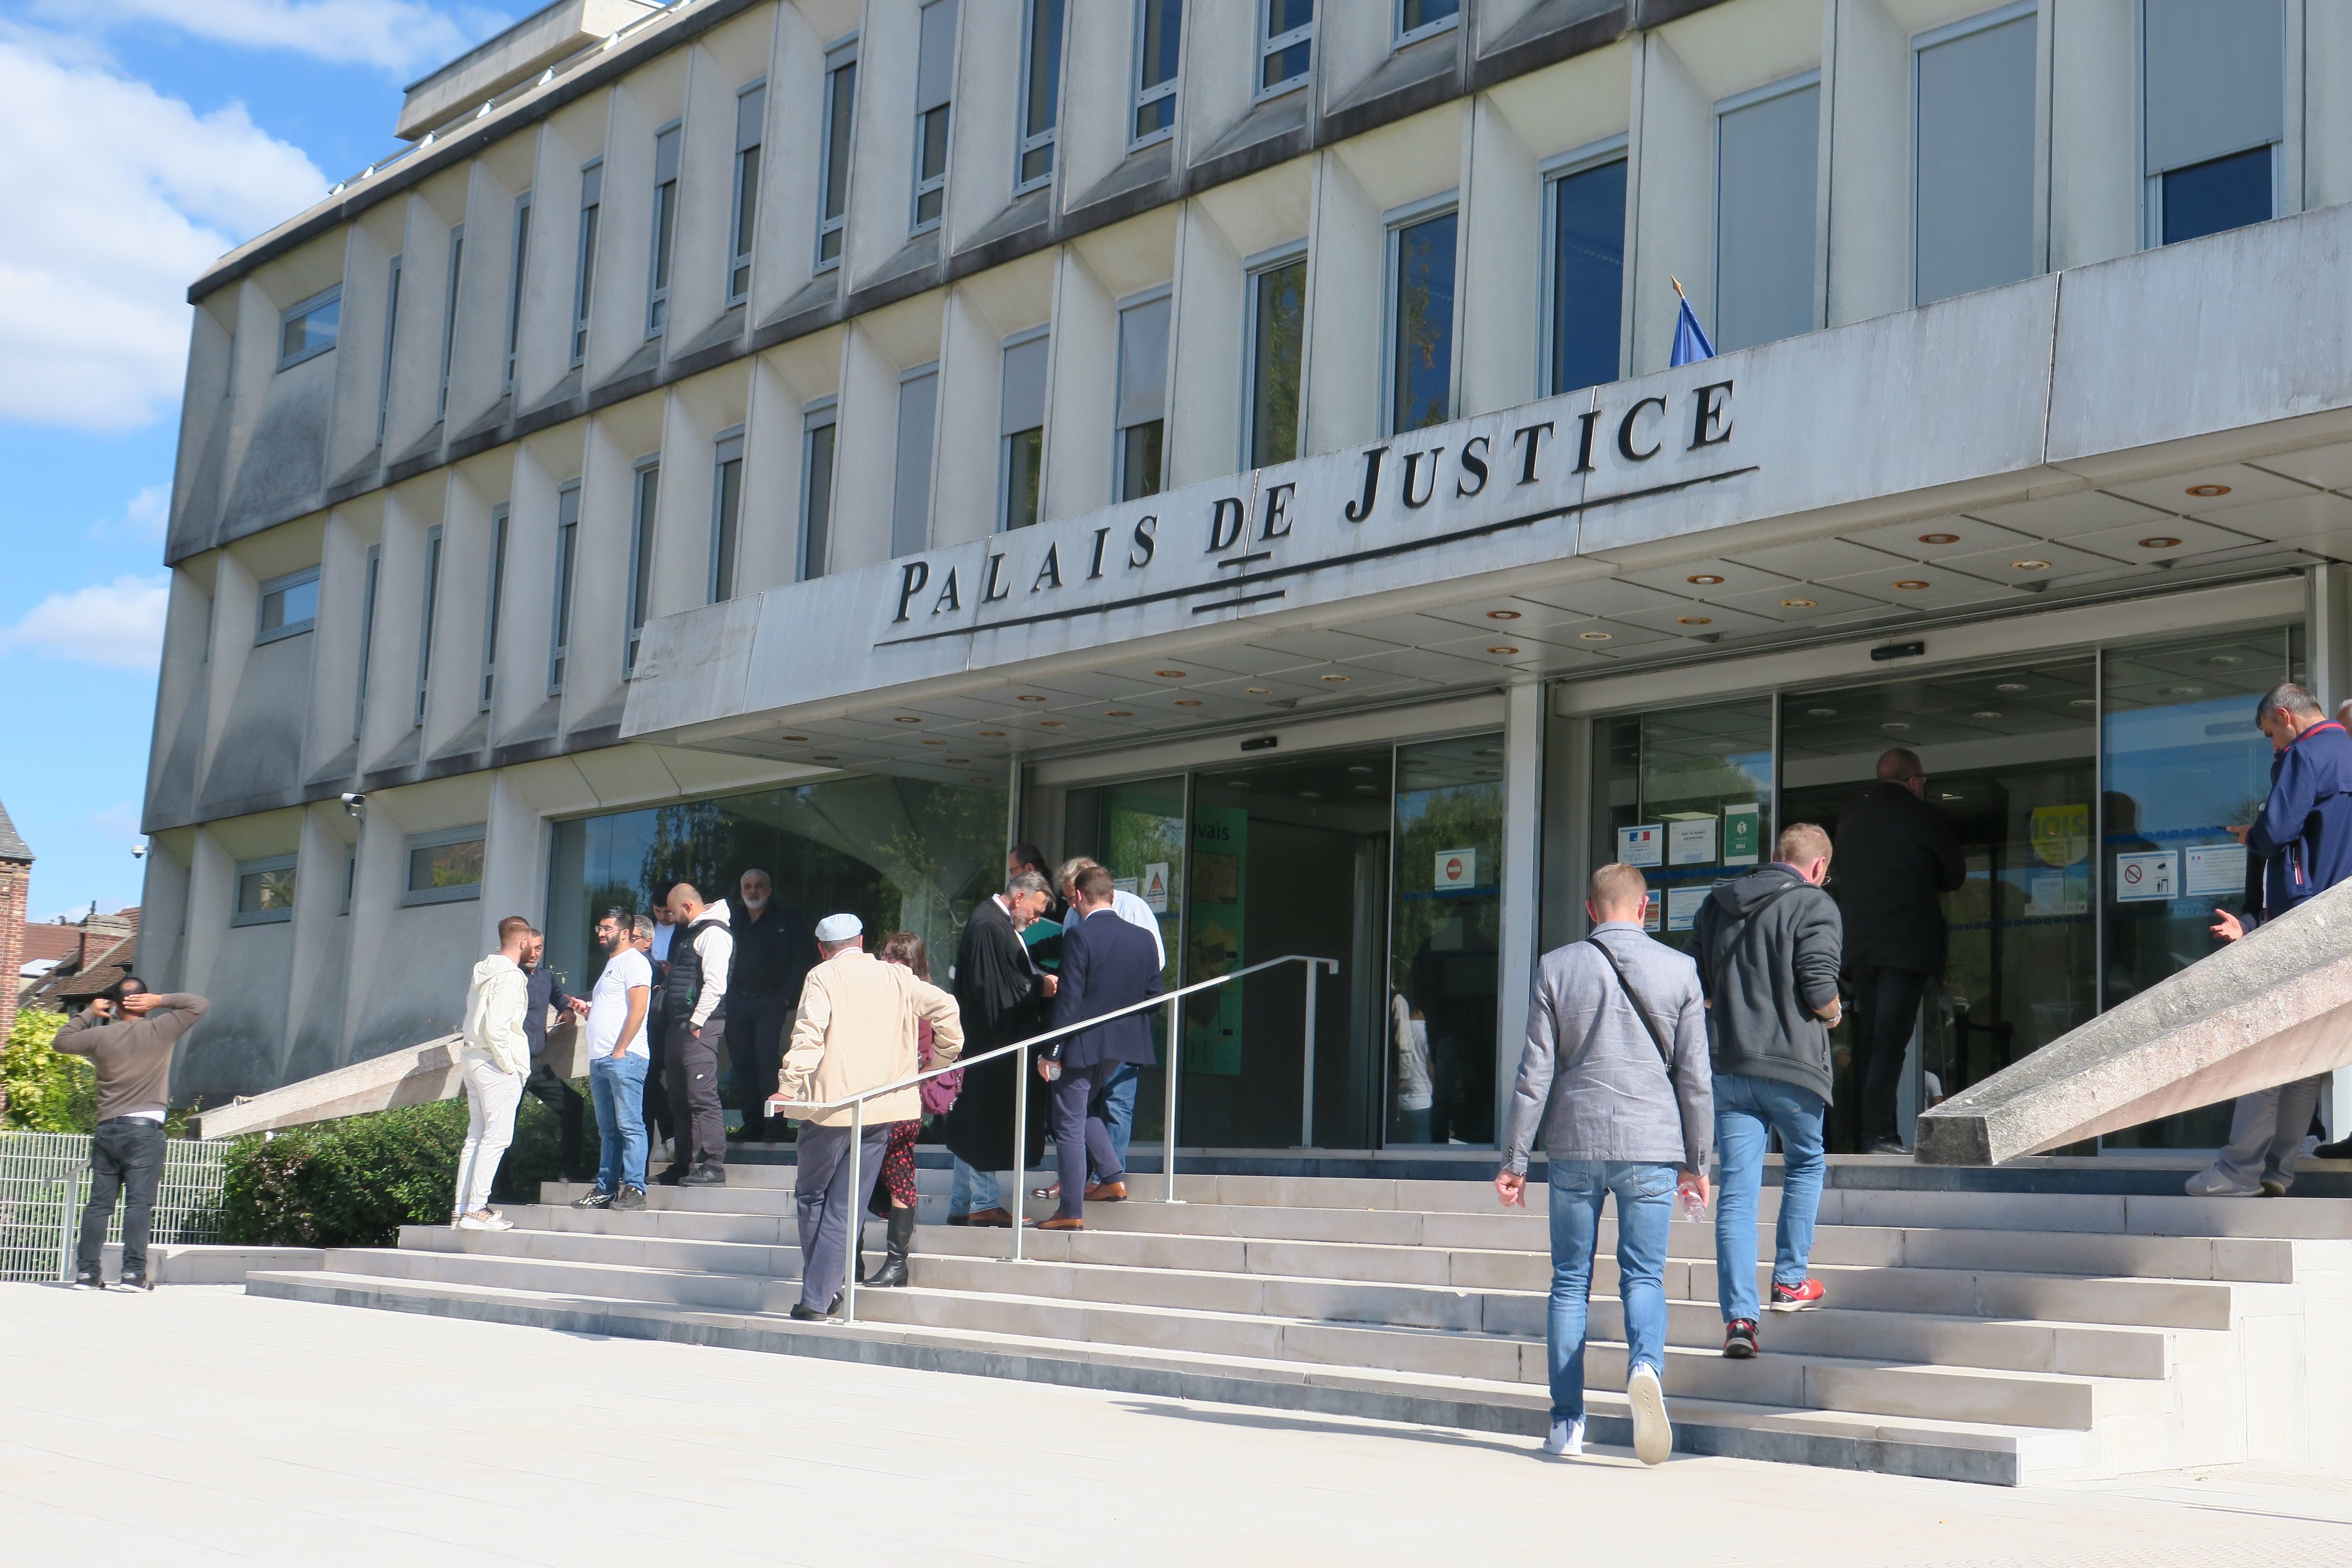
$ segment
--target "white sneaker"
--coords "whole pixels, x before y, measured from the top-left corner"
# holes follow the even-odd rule
[[[2260,1189],[2258,1184],[2241,1185],[2223,1173],[2218,1167],[2209,1167],[2188,1179],[2184,1189],[2188,1195],[2204,1197],[2249,1197],[2256,1195]]]
[[[1673,1447],[1673,1431],[1664,1405],[1662,1384],[1655,1370],[1644,1363],[1634,1366],[1627,1389],[1633,1430],[1633,1445],[1636,1456],[1644,1465],[1659,1465],[1667,1458]]]
[[[468,1214],[457,1216],[452,1223],[454,1227],[460,1230],[481,1231],[492,1229],[491,1224],[478,1215]]]
[[[1549,1457],[1580,1457],[1583,1454],[1585,1424],[1580,1416],[1573,1421],[1552,1421],[1549,1432],[1540,1450]]]

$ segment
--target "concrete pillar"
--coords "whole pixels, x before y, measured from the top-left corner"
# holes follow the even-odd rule
[[[1503,863],[1495,1115],[1497,1139],[1501,1137],[1517,1065],[1526,1040],[1529,995],[1538,941],[1538,914],[1541,903],[1541,807],[1544,792],[1544,686],[1535,681],[1511,686],[1506,693],[1505,745],[1505,808],[1501,852]]]

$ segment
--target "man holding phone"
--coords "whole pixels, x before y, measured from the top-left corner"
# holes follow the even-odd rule
[[[646,1205],[647,1144],[642,1109],[645,1083],[651,1058],[645,1026],[653,982],[651,964],[634,940],[641,931],[649,940],[652,921],[614,907],[599,917],[593,934],[608,955],[591,994],[584,1025],[589,1050],[589,1078],[601,1141],[600,1168],[596,1186],[572,1205],[576,1208],[638,1209]]]
[[[207,999],[192,994],[154,994],[135,976],[128,976],[62,1026],[51,1044],[57,1051],[92,1058],[97,1073],[97,1121],[91,1152],[91,1189],[80,1219],[75,1287],[103,1289],[101,1261],[105,1234],[120,1198],[124,1209],[121,1289],[152,1289],[147,1254],[150,1222],[164,1163],[170,1068],[175,1042],[205,1016]]]

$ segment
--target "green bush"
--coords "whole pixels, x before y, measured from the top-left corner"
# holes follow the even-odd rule
[[[0,1126],[15,1130],[74,1133],[91,1133],[95,1125],[96,1092],[94,1068],[87,1058],[60,1054],[50,1044],[67,1019],[61,1013],[26,1009],[18,1011],[0,1052],[0,1095],[5,1095],[5,1113],[0,1113]]]
[[[457,1167],[467,1124],[467,1107],[462,1098],[238,1139],[227,1152],[222,1240],[227,1244],[326,1247],[391,1246],[402,1224],[444,1225],[451,1214]],[[518,1114],[514,1142],[502,1161],[493,1196],[504,1202],[536,1202],[541,1182],[561,1178],[558,1121],[553,1114],[527,1096]]]

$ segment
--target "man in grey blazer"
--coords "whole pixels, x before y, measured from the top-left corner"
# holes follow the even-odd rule
[[[1581,1454],[1585,1422],[1584,1350],[1593,1261],[1604,1199],[1616,1195],[1622,1299],[1628,1346],[1628,1394],[1636,1455],[1645,1464],[1663,1463],[1674,1443],[1662,1390],[1667,1315],[1662,1273],[1678,1189],[1705,1203],[1714,1127],[1711,1077],[1699,977],[1692,960],[1643,933],[1647,885],[1638,868],[1613,862],[1592,873],[1586,910],[1594,925],[1591,936],[1544,955],[1533,986],[1527,1039],[1511,1104],[1496,1190],[1504,1206],[1522,1205],[1530,1149],[1539,1142],[1548,1161],[1553,1278],[1548,1312],[1550,1426],[1543,1448],[1548,1455]]]

